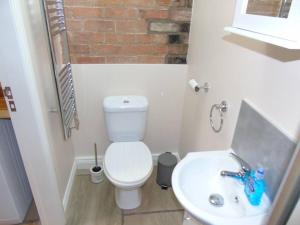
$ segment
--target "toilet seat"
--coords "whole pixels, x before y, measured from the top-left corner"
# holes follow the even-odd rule
[[[111,144],[106,151],[104,159],[104,171],[108,179],[117,186],[122,187],[134,188],[134,187],[144,183],[148,179],[152,172],[153,167],[152,156],[150,151],[148,147],[142,142],[117,142]]]

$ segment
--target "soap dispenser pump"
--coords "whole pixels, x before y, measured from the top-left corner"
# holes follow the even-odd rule
[[[245,180],[245,193],[251,205],[257,206],[260,205],[261,201],[262,198],[265,191],[265,187],[264,174],[265,176],[264,170],[263,168],[259,168],[255,171],[252,171],[250,176]]]

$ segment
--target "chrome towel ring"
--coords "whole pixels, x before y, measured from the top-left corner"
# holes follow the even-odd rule
[[[210,112],[210,124],[214,132],[218,133],[222,130],[224,121],[224,113],[226,113],[228,109],[228,105],[226,101],[222,101],[220,104],[216,104],[212,105]],[[220,125],[217,129],[215,126],[213,120],[213,111],[215,110],[219,111],[220,119]]]

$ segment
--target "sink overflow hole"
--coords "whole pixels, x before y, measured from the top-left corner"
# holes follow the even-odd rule
[[[213,194],[209,196],[209,200],[210,204],[216,207],[222,207],[224,204],[224,198],[219,194]]]

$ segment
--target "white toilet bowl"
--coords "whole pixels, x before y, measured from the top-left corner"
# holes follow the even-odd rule
[[[104,159],[104,170],[105,174],[110,181],[115,187],[115,199],[117,204],[119,208],[124,209],[130,209],[137,208],[141,203],[142,196],[141,191],[141,187],[147,180],[151,175],[153,169],[153,165],[152,156],[150,151],[146,145],[142,142],[115,142],[110,145],[106,151]]]

